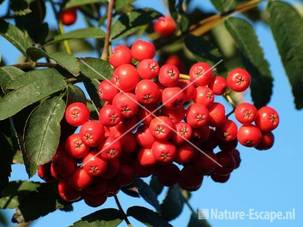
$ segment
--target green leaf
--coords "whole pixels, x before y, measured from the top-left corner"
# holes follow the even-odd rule
[[[210,227],[212,226],[208,223],[206,219],[199,219],[199,217],[198,217],[197,213],[192,213],[188,224],[187,227]]]
[[[65,6],[64,8],[66,9],[71,8],[79,7],[89,4],[101,3],[105,3],[108,1],[104,0],[69,0]]]
[[[84,93],[83,92],[78,86],[74,85],[70,85],[68,86],[67,95],[67,104],[69,104],[75,102],[79,102],[86,103],[86,98]]]
[[[118,11],[122,11],[124,12],[131,11],[133,7],[132,6],[132,5],[134,1],[135,0],[116,0],[115,3],[115,10]]]
[[[80,71],[80,67],[76,57],[75,57],[64,52],[60,52],[48,53],[41,49],[34,47],[32,47],[27,50],[28,57],[29,56],[35,61],[41,58],[46,57],[47,57],[53,60],[63,68],[70,72],[72,75],[77,76],[79,75]]]
[[[224,23],[227,29],[233,38],[244,58],[244,63],[248,70],[252,75],[251,93],[255,106],[260,107],[266,105],[270,100],[272,92],[272,85],[273,81],[272,77],[267,60],[265,59],[262,47],[261,47],[257,36],[252,25],[245,20],[240,18],[230,18]]]
[[[44,98],[45,98],[54,93],[64,89],[66,87],[66,83],[60,73],[55,69],[40,69],[38,70],[34,70],[26,73],[27,81],[25,81],[29,83],[24,83],[24,86],[19,87],[19,88],[8,93],[0,99],[0,110],[1,108],[0,116],[0,120],[3,120],[14,115],[24,108]]]
[[[110,208],[106,208],[108,209],[103,209],[81,218],[81,220],[76,222],[71,226],[76,227],[100,227],[98,226],[107,227],[111,227],[118,226],[123,220],[123,215],[119,210]]]
[[[5,67],[0,67],[0,85],[4,90],[8,89],[6,87],[7,83],[11,83],[20,77],[24,72],[21,70],[13,66],[3,66]]]
[[[44,164],[50,161],[56,151],[57,147],[59,143],[60,135],[61,130],[60,123],[63,117],[65,109],[65,103],[61,96],[57,96],[49,99],[43,102],[34,111],[30,116],[30,117],[25,128],[24,143],[25,150],[24,159],[26,167],[29,177],[33,176],[35,173],[38,165]]]
[[[102,81],[102,80],[111,78],[111,77],[113,73],[113,69],[110,64],[106,61],[102,60],[98,58],[82,58],[84,59],[80,59],[80,69],[82,74],[86,77],[92,80],[97,80]]]
[[[66,40],[75,39],[84,39],[89,38],[98,39],[102,39],[105,37],[105,33],[99,28],[95,27],[90,27],[88,28],[80,29],[69,32],[55,36],[53,40],[52,40],[45,45],[47,45]]]
[[[166,220],[170,221],[178,217],[182,212],[184,205],[184,199],[182,195],[182,193],[179,187],[175,185],[176,186],[170,187],[164,200],[162,204],[161,205],[161,214]]]
[[[91,81],[89,81],[83,82],[83,83],[88,94],[94,105],[94,108],[100,109],[103,105],[103,101],[100,99],[97,91],[99,82],[95,79]]]
[[[234,9],[235,8],[237,4],[235,0],[211,0],[212,4],[216,7],[215,8],[221,12],[225,12],[224,13]]]
[[[164,187],[163,183],[162,185],[161,183],[158,178],[158,177],[153,175],[151,178],[149,185],[156,195],[158,195],[163,191]]]
[[[143,180],[139,179],[136,179],[134,183],[136,186],[138,190],[140,196],[147,202],[151,205],[158,211],[160,211],[160,206],[159,202],[155,193],[148,184],[146,184]]]
[[[33,44],[32,40],[31,39],[27,33],[22,31],[18,28],[15,26],[10,24],[5,21],[0,19],[0,35],[1,35],[10,42],[25,55],[26,55],[26,49],[32,46]]]
[[[127,214],[129,216],[131,216],[139,221],[143,223],[147,226],[151,227],[155,226],[160,227],[170,227],[171,225],[162,217],[157,213],[147,208],[138,206],[134,206],[129,208],[128,207]]]
[[[29,222],[56,210],[57,209],[68,211],[72,209],[71,205],[63,202],[58,198],[57,193],[57,184],[42,183],[27,181],[12,181],[3,191],[2,196],[0,199],[0,208],[3,209],[9,208],[12,209],[16,209],[18,213],[13,216],[13,221],[21,222]],[[19,218],[15,219],[17,215]]]
[[[270,16],[269,19],[269,23],[281,57],[283,63],[290,83],[292,87],[292,91],[295,99],[294,98],[295,105],[297,109],[303,109],[303,56],[302,52],[303,48],[303,19],[297,11],[290,5],[286,3],[279,1],[270,1],[268,5],[267,10]]]

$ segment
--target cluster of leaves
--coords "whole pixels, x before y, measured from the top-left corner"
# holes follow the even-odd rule
[[[59,3],[54,1],[30,0],[11,0],[9,1],[0,1],[3,4],[9,2],[7,14],[0,17],[0,34],[18,49],[25,59],[21,64],[0,67],[0,169],[0,207],[16,209],[14,220],[18,222],[30,221],[58,209],[69,211],[73,208],[58,199],[54,185],[28,181],[9,182],[12,163],[24,163],[29,177],[36,173],[37,166],[48,162],[53,155],[63,133],[68,131],[61,123],[65,107],[70,102],[86,100],[82,91],[75,84],[82,81],[89,95],[88,105],[97,116],[97,110],[101,105],[95,88],[100,81],[111,76],[112,69],[108,62],[95,58],[78,58],[64,52],[63,41],[68,41],[74,53],[95,51],[99,54],[104,41],[106,19],[99,7],[106,9],[107,0],[70,0]],[[241,65],[245,66],[252,74],[253,81],[251,89],[252,99],[257,107],[268,103],[272,94],[273,77],[254,28],[255,21],[268,25],[274,37],[294,95],[296,109],[303,109],[303,54],[303,20],[294,7],[283,1],[269,1],[263,11],[259,8],[254,8],[262,1],[218,0],[211,1],[219,12],[214,15],[199,9],[187,10],[190,1],[166,1],[171,15],[177,21],[178,29],[175,36],[168,38],[156,38],[149,24],[161,14],[150,8],[139,9],[134,6],[132,0],[116,0],[111,31],[111,41],[123,40],[127,43],[129,37],[147,36],[154,40],[162,63],[168,55],[177,54],[187,66],[198,60],[208,61],[214,65],[223,58],[224,62],[217,67],[218,73],[225,75],[230,68]],[[143,207],[130,207],[125,214],[131,216],[142,222],[152,226],[169,226],[169,222],[180,215],[186,201],[190,197],[188,193],[175,186],[169,189],[165,198],[160,205],[157,197],[162,191],[164,187],[153,177],[149,185],[138,179],[134,184],[122,190],[129,195],[136,197],[140,196],[154,207],[154,211]],[[59,10],[77,7],[84,16],[87,27],[60,34],[55,28],[50,28],[45,18],[47,9],[46,2],[53,6],[56,14]],[[119,224],[123,219],[124,214],[119,210],[105,209],[82,218],[75,226],[99,226],[107,222],[109,226]],[[207,226],[207,223],[199,221],[194,211],[188,226]],[[247,11],[239,17],[235,12]]]

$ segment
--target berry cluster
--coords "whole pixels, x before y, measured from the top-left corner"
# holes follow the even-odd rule
[[[146,177],[155,174],[163,185],[170,186],[177,184],[185,190],[196,190],[201,186],[204,176],[210,176],[215,182],[226,182],[233,170],[239,167],[241,159],[237,147],[238,142],[245,146],[260,149],[268,149],[273,145],[274,139],[272,132],[278,125],[279,121],[278,113],[270,107],[263,107],[258,110],[250,103],[241,103],[234,108],[235,117],[242,125],[239,129],[236,123],[226,114],[224,105],[214,100],[216,96],[226,95],[228,91],[242,92],[250,86],[251,78],[246,70],[239,68],[230,71],[227,78],[215,75],[210,65],[205,62],[199,62],[191,66],[188,76],[179,73],[179,68],[172,64],[165,64],[160,67],[157,61],[153,59],[155,55],[155,48],[152,43],[137,39],[130,48],[123,45],[116,47],[108,60],[114,68],[114,72],[110,80],[103,80],[99,85],[98,92],[105,105],[99,110],[99,120],[90,119],[90,113],[85,104],[76,102],[69,105],[66,110],[65,117],[66,122],[75,127],[80,127],[79,133],[72,134],[59,146],[58,150],[50,163],[39,167],[39,175],[46,180],[55,178],[59,181],[58,190],[61,197],[68,202],[83,198],[88,205],[97,206],[103,203],[107,197],[116,194],[121,187],[130,183],[136,177]]]

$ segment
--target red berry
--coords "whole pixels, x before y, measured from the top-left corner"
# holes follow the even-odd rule
[[[120,123],[121,119],[120,110],[114,105],[104,105],[100,110],[99,115],[99,119],[101,123],[105,126],[114,126]]]
[[[238,105],[237,105],[235,109],[235,116],[238,121],[243,124],[248,124],[252,123],[255,119],[257,114],[257,110],[255,106],[249,103],[242,103]]]
[[[136,134],[136,139],[140,146],[142,146],[144,148],[151,148],[152,145],[155,140],[155,139],[152,134],[149,128],[145,128],[143,127],[138,130]]]
[[[221,76],[216,76],[213,80],[209,85],[210,89],[213,91],[215,95],[223,95],[226,89],[227,85],[225,78]]]
[[[220,149],[223,150],[231,150],[236,148],[238,144],[238,140],[236,138],[235,140],[227,142],[228,141],[220,141],[219,146]]]
[[[256,147],[256,149],[261,150],[267,150],[271,148],[273,146],[274,142],[274,136],[272,132],[270,132],[268,133],[262,134],[262,137],[260,142]]]
[[[120,45],[114,48],[112,53],[109,58],[109,63],[115,68],[116,68],[121,65],[126,64],[130,64],[132,59],[131,52],[129,48],[127,46],[123,45]]]
[[[77,166],[76,165],[76,161],[71,158],[60,152],[57,152],[52,159],[50,170],[53,177],[57,179],[63,179],[67,178],[73,174],[76,170]]]
[[[165,116],[161,116],[154,118],[151,122],[149,128],[152,135],[158,140],[164,141],[165,140],[169,139],[172,135],[173,124],[169,118]]]
[[[96,196],[97,195],[93,195],[85,194],[83,196],[84,202],[88,205],[92,207],[96,207],[100,206],[106,202],[107,197],[104,195],[100,194]]]
[[[88,146],[90,147],[94,147],[98,145],[103,141],[104,137],[104,128],[101,122],[96,120],[93,120],[89,121],[82,126],[79,133],[83,142]]]
[[[83,163],[83,167],[86,172],[91,176],[98,176],[103,175],[107,168],[107,163],[101,159],[97,157],[95,153],[90,153],[84,158]]]
[[[180,175],[180,171],[178,167],[174,164],[172,163],[170,164],[162,165],[157,167],[156,171],[156,175],[158,178],[161,184],[166,185],[164,186],[170,187],[176,184]]]
[[[155,162],[157,161],[151,149],[146,148],[141,150],[140,150],[138,154],[138,162],[139,162],[141,166],[152,166],[157,163]]]
[[[48,162],[48,163],[41,165],[39,165],[37,170],[38,176],[46,182],[50,182],[50,181],[54,180],[54,179],[51,174],[50,168],[51,166],[51,162]]]
[[[167,37],[173,34],[176,30],[176,24],[173,18],[169,16],[163,16],[161,17],[160,17],[155,21],[153,25],[154,29],[155,32],[159,34],[159,35],[163,37]]]
[[[156,104],[158,102],[160,95],[160,91],[158,85],[154,82],[150,80],[141,80],[137,85],[135,90],[135,94],[138,101],[143,104],[146,105]]]
[[[68,106],[65,111],[65,121],[71,125],[76,127],[81,125],[88,121],[90,113],[89,110],[86,105],[80,102],[76,102],[69,105]]]
[[[268,106],[267,106],[260,108],[257,113],[256,124],[263,132],[269,132],[275,129],[279,124],[279,116],[277,112],[272,108]]]
[[[117,139],[119,138],[109,137],[105,140],[105,141],[103,145],[98,153],[98,157],[99,157],[105,160],[109,160],[118,158],[121,154],[121,145],[120,140]]]
[[[76,189],[80,191],[84,189],[89,186],[89,185],[93,183],[93,178],[82,168],[80,168],[76,170],[72,176],[71,181],[72,186]]]
[[[203,105],[199,104],[192,104],[189,108],[187,113],[186,120],[189,125],[193,128],[198,128],[207,125],[209,120],[209,112],[207,108]]]
[[[176,155],[176,148],[172,143],[166,142],[161,142],[155,141],[152,146],[152,151],[156,160],[160,163],[170,163],[175,159]]]
[[[196,94],[195,99],[194,101],[199,104],[206,105],[204,106],[209,106],[214,103],[214,94],[212,90],[209,87],[205,86],[200,86],[196,88]]]
[[[205,86],[209,84],[212,80],[213,78],[213,74],[211,66],[208,63],[204,62],[199,62],[191,66],[189,74],[191,82],[194,82],[196,86]]]
[[[223,125],[225,125],[224,124],[226,120],[225,112],[225,108],[222,104],[218,103],[214,103],[214,104],[210,106],[209,111],[209,121],[210,125],[215,127],[219,127]]]
[[[114,98],[112,104],[118,109],[120,113],[123,118],[130,118],[136,115],[138,110],[138,103],[134,94],[130,93],[125,93],[119,92]]]
[[[172,55],[170,56],[166,59],[165,64],[170,64],[174,65],[178,68],[180,72],[183,72],[185,67],[183,61],[182,63],[182,59],[181,59],[176,55]]]
[[[146,106],[144,109],[142,108],[139,109],[138,117],[141,123],[142,122],[143,122],[145,126],[149,126],[150,123],[154,117],[157,113],[157,111],[155,111],[156,107],[154,106]]]
[[[180,187],[185,190],[191,191],[195,191],[199,189],[201,187],[203,180],[203,175],[196,173],[193,167],[188,165],[189,166],[186,166],[181,170],[180,175],[178,182]]]
[[[162,105],[168,108],[178,109],[183,107],[184,100],[183,97],[183,92],[181,88],[177,87],[169,87],[162,90]]]
[[[192,129],[190,125],[188,123],[184,122],[180,122],[176,124],[175,123],[175,127],[176,133],[174,135],[174,141],[179,144],[180,144],[186,141],[190,140],[190,139],[192,135]]]
[[[137,70],[139,74],[142,79],[152,79],[156,77],[158,75],[160,68],[157,62],[158,61],[156,61],[152,59],[143,59],[137,66]]]
[[[229,142],[235,140],[237,137],[237,130],[238,132],[237,125],[231,120],[227,119],[222,127],[219,127],[217,132],[218,132],[219,137],[223,140],[227,142]]]
[[[89,148],[88,147],[82,140],[80,134],[71,134],[67,139],[65,143],[65,149],[69,156],[76,159],[81,159],[85,157],[89,152]]]
[[[168,87],[172,87],[177,85],[179,78],[179,71],[177,67],[173,65],[168,64],[164,64],[160,69],[159,74],[159,78],[158,76],[159,81],[163,86]]]
[[[139,39],[134,42],[131,48],[131,53],[133,58],[139,61],[146,59],[151,59],[155,56],[155,52],[156,52],[154,44],[150,42],[142,40]]]
[[[210,127],[209,129],[208,125],[203,126],[198,128],[195,128],[192,133],[192,137],[197,140],[199,140],[200,143],[205,141],[208,140],[210,133]]]
[[[181,164],[183,164],[188,163],[192,161],[194,157],[194,149],[191,145],[187,144],[185,144],[183,145],[177,149],[176,161]]]
[[[62,11],[59,15],[59,19],[63,25],[71,25],[75,23],[77,19],[77,13],[75,9],[69,9]]]
[[[212,173],[218,166],[217,161],[217,156],[211,151],[212,152],[200,153],[196,155],[194,160],[193,161],[193,165],[196,172],[200,174],[208,175]]]
[[[107,101],[111,102],[116,94],[119,92],[118,90],[110,80],[102,80],[98,86],[98,92],[99,98],[105,101]]]
[[[58,193],[61,199],[62,198],[64,201],[68,202],[72,202],[77,200],[80,199],[80,193],[75,189],[66,181],[61,181],[58,183],[57,190],[58,188]]]
[[[120,140],[120,141],[122,148],[123,152],[130,153],[136,152],[137,142],[133,134],[132,133],[128,133],[124,135],[123,135]]]
[[[233,69],[235,70],[230,71],[226,79],[227,85],[231,90],[238,92],[242,92],[246,90],[250,85],[251,81],[251,77],[249,73],[244,69],[240,68]]]
[[[183,98],[185,102],[190,101],[194,99],[196,95],[196,89],[192,83],[188,80],[179,80],[177,86],[181,88],[183,92]]]
[[[238,133],[237,137],[239,142],[243,145],[249,147],[254,147],[258,145],[260,143],[262,136],[260,129],[258,127],[251,125],[245,125],[240,127]]]
[[[218,174],[222,175],[226,175],[230,173],[235,169],[237,164],[232,152],[221,151],[216,154],[217,158],[217,160],[222,166],[223,167],[217,166],[216,165],[215,173]]]
[[[230,174],[222,175],[216,174],[212,174],[211,177],[214,182],[220,183],[224,183],[228,181],[230,177]]]
[[[175,124],[183,120],[186,114],[186,111],[183,106],[181,106],[177,109],[166,108],[164,107],[162,111],[163,115],[167,116],[171,121],[174,125]]]
[[[134,90],[136,86],[139,81],[139,75],[136,69],[133,65],[129,64],[124,64],[119,66],[115,69],[115,70],[113,74],[113,79],[112,79],[115,85],[120,89],[126,92],[129,92]]]
[[[118,175],[116,179],[116,184],[120,186],[120,187],[123,186],[130,184],[132,181],[134,176],[134,172],[132,167],[126,164],[122,164],[120,167]]]

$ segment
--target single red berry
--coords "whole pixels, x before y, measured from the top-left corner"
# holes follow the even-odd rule
[[[251,125],[245,125],[240,127],[238,133],[237,137],[239,142],[243,145],[249,147],[253,147],[257,146],[260,142],[262,137],[262,134],[259,128],[255,126]]]
[[[251,81],[251,77],[249,73],[244,69],[240,68],[233,69],[235,70],[230,71],[226,79],[227,85],[231,90],[238,92],[242,92],[246,90],[250,85]]]
[[[137,142],[134,135],[132,133],[128,133],[124,135],[123,135],[120,140],[121,145],[123,152],[127,152],[125,153],[130,154],[136,152],[137,144]]]
[[[208,63],[204,62],[199,62],[191,66],[189,74],[191,82],[194,82],[196,86],[205,86],[209,84],[213,79],[213,74],[211,66]]]
[[[169,88],[164,88],[162,92],[162,105],[168,108],[177,109],[182,108],[183,106],[184,101],[183,96],[183,92],[181,88],[177,87],[167,87]]]
[[[171,55],[166,59],[165,64],[169,64],[174,65],[178,68],[180,72],[183,72],[185,68],[184,64],[182,60],[181,58],[180,60],[180,57],[176,55]]]
[[[107,163],[103,160],[97,157],[95,153],[89,153],[83,160],[83,167],[86,172],[91,176],[100,176],[105,173],[105,172],[107,168]]]
[[[131,53],[133,58],[139,61],[146,59],[151,59],[155,56],[156,50],[154,44],[150,42],[142,40],[138,39],[140,40],[136,40],[132,45],[131,49]]]
[[[65,111],[65,121],[71,125],[76,127],[81,125],[88,121],[90,114],[90,112],[86,105],[80,102],[76,102],[69,105],[68,106]]]
[[[86,122],[80,129],[80,133],[79,133],[83,142],[88,146],[90,147],[94,147],[100,144],[104,139],[104,127],[100,121],[94,120],[93,120]]]
[[[71,25],[75,23],[77,19],[77,11],[74,9],[69,9],[65,10],[59,13],[59,19],[63,25]]]
[[[136,115],[138,110],[138,102],[135,95],[133,93],[129,93],[119,92],[114,98],[112,103],[119,111],[122,117],[128,119]]]
[[[164,64],[160,69],[159,74],[159,78],[158,76],[159,81],[163,86],[168,87],[172,87],[177,85],[179,78],[179,71],[177,67],[173,65],[168,64]]]
[[[209,87],[205,86],[200,86],[196,88],[196,93],[195,100],[194,100],[196,103],[204,105],[208,107],[214,103],[214,94],[212,90]]]
[[[151,133],[156,139],[161,141],[168,140],[172,135],[172,130],[174,126],[169,118],[165,116],[161,116],[154,118],[150,123],[150,124],[149,128]]]
[[[249,103],[242,103],[238,105],[237,105],[235,109],[235,116],[238,121],[243,124],[248,124],[252,123],[255,119],[257,114],[257,110],[255,106]]]
[[[122,151],[120,140],[117,139],[119,138],[109,137],[105,140],[105,141],[103,145],[101,146],[97,156],[105,160],[109,160],[118,158],[121,154],[121,149]]]
[[[176,155],[176,148],[172,143],[166,142],[161,142],[155,141],[152,146],[152,151],[156,160],[160,163],[170,163],[175,159]]]
[[[75,171],[70,180],[71,180],[71,185],[76,189],[80,191],[84,189],[89,186],[89,185],[93,183],[93,179],[87,172],[87,171],[82,168],[80,168]]]
[[[126,46],[124,45],[120,45],[114,48],[112,53],[109,58],[109,63],[115,68],[116,68],[121,65],[126,64],[131,64],[132,57],[130,49]]]
[[[225,78],[221,76],[216,76],[213,80],[209,85],[210,89],[212,90],[215,95],[223,95],[226,89],[227,85]]]
[[[183,92],[183,98],[185,102],[190,101],[194,99],[196,95],[196,89],[194,85],[188,80],[179,80],[177,86],[181,88]]]
[[[163,37],[167,37],[173,35],[176,30],[176,24],[173,18],[169,16],[164,16],[160,17],[154,22],[153,27],[155,32],[159,34],[159,35]]]
[[[96,195],[83,194],[83,198],[85,203],[89,206],[93,207],[97,207],[100,206],[105,203],[107,198],[106,195],[98,194],[100,195],[94,196]]]
[[[139,82],[136,87],[135,92],[136,97],[139,102],[145,105],[150,105],[155,104],[158,102],[160,95],[160,91],[158,85],[154,82],[150,80],[146,80],[144,79]]]
[[[136,69],[133,65],[129,64],[124,64],[119,66],[114,70],[113,77],[112,79],[115,85],[120,89],[126,92],[129,92],[134,90],[136,86],[139,81],[139,75]]]
[[[181,121],[185,118],[186,112],[185,108],[182,106],[181,106],[177,109],[167,108],[163,107],[162,112],[162,114],[166,116],[170,119],[173,124],[175,124]]]
[[[147,128],[143,127],[139,129],[136,134],[136,139],[140,146],[144,148],[151,148],[152,145],[155,140],[155,139],[152,134],[149,128]]]
[[[264,132],[269,132],[275,129],[279,124],[279,116],[276,110],[268,106],[267,106],[260,108],[257,113],[256,120],[256,125]]]
[[[88,147],[82,140],[80,134],[71,134],[67,139],[65,143],[65,149],[69,156],[76,159],[81,159],[85,157],[89,152],[89,148]]]
[[[170,187],[176,184],[178,181],[180,175],[180,171],[178,167],[175,164],[171,163],[170,164],[162,165],[158,166],[156,170],[156,175],[160,182],[162,184],[165,186]]]
[[[174,141],[179,144],[180,144],[186,141],[190,140],[190,139],[192,135],[192,129],[190,125],[188,123],[184,122],[177,122],[179,123],[175,124],[175,130],[176,132],[174,134]]]
[[[46,182],[49,182],[54,180],[54,179],[51,174],[50,167],[51,169],[51,162],[48,162],[48,163],[41,165],[39,165],[37,170],[38,176]]]
[[[138,154],[138,163],[139,161],[140,165],[145,166],[151,166],[155,165],[157,160],[156,159],[151,149],[147,148],[143,148],[145,149],[141,149]]]
[[[220,138],[225,141],[228,142],[235,140],[237,137],[237,133],[238,129],[236,124],[231,120],[227,119],[224,124],[220,127],[217,128],[217,131]]]
[[[225,111],[225,107],[220,103],[215,103],[209,107],[209,121],[210,125],[215,127],[219,127],[223,125],[225,125],[224,124],[226,120]]]
[[[99,115],[99,119],[101,123],[105,126],[114,126],[120,123],[121,122],[121,118],[120,111],[115,105],[104,105],[100,110]]]
[[[152,59],[143,59],[137,66],[137,70],[139,74],[142,79],[152,79],[156,77],[158,75],[160,68],[157,62],[158,61],[156,61]]]
[[[207,125],[209,120],[209,112],[207,108],[203,105],[194,103],[189,107],[186,118],[187,123],[193,128],[198,128]]]
[[[192,166],[188,165],[186,166],[184,166],[180,173],[180,176],[178,182],[179,185],[182,189],[190,191],[194,191],[198,190],[201,186],[203,181],[203,175],[198,174],[194,169]]]
[[[214,182],[220,183],[224,183],[228,181],[230,177],[230,174],[222,175],[217,174],[213,174],[212,173],[211,178]]]
[[[112,159],[108,160],[107,164],[107,170],[105,172],[102,176],[102,178],[107,179],[111,179],[115,177],[118,173],[120,168],[120,163],[119,159]]]
[[[271,148],[273,146],[274,142],[274,136],[272,132],[267,132],[269,133],[262,134],[262,137],[260,142],[256,147],[256,149],[261,150],[267,150]]]
[[[57,188],[60,198],[67,202],[72,202],[77,200],[80,199],[80,192],[75,189],[66,181],[60,181],[58,184]]]
[[[196,172],[200,174],[207,175],[211,174],[218,166],[217,162],[217,157],[214,152],[210,151],[203,153],[198,153],[193,161],[193,166]]]
[[[109,80],[102,80],[98,86],[98,92],[99,98],[105,101],[111,102],[116,94],[119,92],[117,88],[115,87],[113,82]]]
[[[191,162],[193,160],[195,152],[194,153],[194,149],[191,145],[187,144],[185,144],[177,148],[176,162],[180,163],[178,164],[183,164]]]

